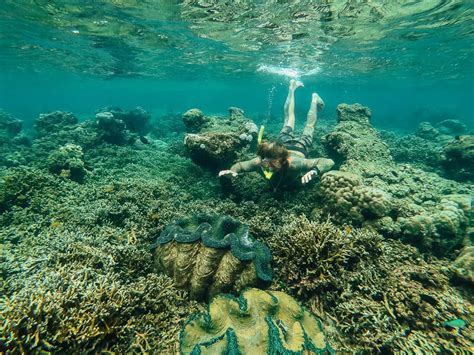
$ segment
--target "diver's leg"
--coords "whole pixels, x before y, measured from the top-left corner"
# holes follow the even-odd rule
[[[304,136],[307,141],[309,139],[312,144],[314,130],[316,125],[317,119],[317,109],[318,107],[322,107],[324,104],[323,100],[321,99],[317,93],[313,93],[309,111],[308,111],[306,124],[302,134],[302,139]]]
[[[292,128],[290,129],[294,129],[295,124],[295,120],[294,107],[295,109],[294,91],[299,87],[304,85],[301,81],[297,81],[293,79],[290,82],[289,89],[286,101],[284,106],[284,110],[285,120],[283,126],[283,127],[288,126]]]

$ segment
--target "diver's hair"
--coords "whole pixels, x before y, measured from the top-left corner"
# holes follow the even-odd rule
[[[269,142],[267,141],[263,141],[258,145],[257,150],[257,154],[260,158],[265,159],[276,161],[282,168],[286,168],[288,166],[288,162],[287,158],[289,157],[289,153],[287,149],[281,142],[277,141],[273,141]]]

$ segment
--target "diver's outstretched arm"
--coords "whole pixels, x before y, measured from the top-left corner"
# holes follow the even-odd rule
[[[295,116],[294,111],[295,105],[294,92],[298,87],[303,86],[304,86],[302,82],[291,79],[290,82],[287,98],[285,102],[284,109],[284,114],[285,118],[284,122],[283,127],[288,126],[289,126],[293,129],[294,129],[295,123]]]
[[[235,177],[236,176],[240,173],[245,172],[257,171],[260,166],[261,159],[258,157],[247,161],[238,162],[233,165],[232,166],[229,170],[223,170],[219,172],[218,176],[222,176],[225,175],[230,174]]]
[[[305,184],[309,182],[313,177],[321,174],[331,170],[334,165],[334,161],[330,159],[324,158],[308,159],[296,158],[291,162],[292,169],[303,172],[306,171],[301,180],[302,183]]]

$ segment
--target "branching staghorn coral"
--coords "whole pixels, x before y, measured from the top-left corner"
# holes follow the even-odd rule
[[[155,326],[154,334],[160,338],[160,343],[163,347],[170,346],[176,341],[181,317],[187,315],[186,308],[193,309],[193,304],[186,305],[187,301],[183,294],[175,289],[172,280],[163,275],[152,275],[138,278],[132,282],[123,282],[116,273],[101,274],[92,269],[65,265],[60,268],[40,272],[24,282],[24,287],[10,295],[4,295],[0,303],[0,314],[3,321],[0,331],[5,350],[26,352],[31,351],[81,351],[85,349],[97,351],[115,348],[123,351],[130,350],[127,344],[141,328],[140,322],[143,316],[153,317]],[[155,340],[150,337],[149,342],[157,345]]]
[[[339,283],[335,284],[334,276],[346,269],[355,269],[360,262],[374,257],[381,251],[381,239],[376,234],[361,230],[353,230],[349,227],[345,230],[338,228],[329,221],[322,223],[313,222],[302,216],[293,220],[288,224],[276,235],[267,242],[272,251],[278,274],[286,281],[286,286],[297,295],[307,298],[316,293],[332,292],[337,289],[345,287]]]
[[[196,308],[196,304],[189,300],[185,292],[176,289],[172,280],[166,276],[150,273],[151,256],[146,249],[135,244],[119,243],[115,230],[101,231],[94,235],[82,234],[77,230],[73,232],[58,227],[49,233],[39,232],[35,239],[27,239],[16,245],[5,245],[14,256],[6,258],[3,253],[0,259],[0,271],[8,286],[0,304],[0,317],[3,321],[0,332],[6,350],[19,351],[114,351],[123,352],[137,350],[147,351],[168,349],[174,346],[183,320]],[[144,339],[136,334],[149,334]]]
[[[390,351],[407,351],[404,340],[414,331],[420,337],[431,339],[432,345],[438,351],[457,348],[465,349],[469,347],[470,338],[456,337],[442,328],[442,324],[446,319],[469,318],[473,307],[463,300],[460,293],[448,285],[449,270],[434,259],[426,263],[414,248],[392,240],[385,240],[370,231],[349,228],[340,229],[329,222],[319,224],[300,216],[286,226],[268,242],[273,254],[277,281],[276,288],[288,290],[293,294],[302,296],[315,314],[333,320],[341,338],[331,334],[335,342],[340,344],[338,350],[352,351],[366,349],[386,349]]]

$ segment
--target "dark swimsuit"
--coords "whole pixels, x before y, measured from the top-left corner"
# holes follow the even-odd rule
[[[305,158],[308,154],[312,143],[313,137],[304,134],[297,138],[292,127],[288,126],[284,126],[280,132],[278,138],[284,145],[289,151],[294,151],[302,153]]]

